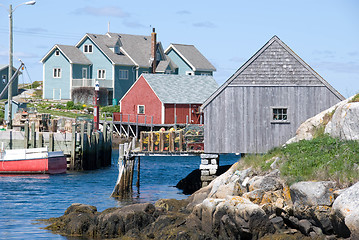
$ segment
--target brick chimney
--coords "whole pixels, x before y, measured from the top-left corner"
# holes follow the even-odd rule
[[[157,64],[156,53],[157,48],[156,35],[155,28],[153,28],[153,32],[151,34],[151,58],[153,59],[152,66],[152,73],[155,73],[156,71]]]

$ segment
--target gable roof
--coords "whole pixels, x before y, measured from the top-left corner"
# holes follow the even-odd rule
[[[189,103],[203,103],[218,87],[217,83],[212,76],[185,75],[159,74],[141,74],[150,86],[162,103],[188,104]]]
[[[75,64],[79,64],[88,65],[92,64],[91,62],[85,55],[81,50],[74,46],[66,45],[59,45],[57,44],[53,46],[53,47],[41,60],[41,62],[43,62],[57,49],[61,51],[64,56],[68,59],[70,63]]]
[[[274,36],[245,63],[218,89],[214,92],[210,98],[208,98],[202,106],[202,110],[229,85],[244,86],[298,86],[302,85],[309,86],[325,86],[335,95],[342,100],[345,98],[327,82],[292,50],[276,36]],[[287,67],[285,63],[290,61],[298,63],[299,68],[295,69],[291,68],[290,63]],[[256,63],[262,61],[268,63],[267,66],[261,67]],[[275,48],[283,50],[284,54],[276,54]],[[286,75],[281,75],[284,71]]]
[[[0,71],[4,70],[4,69],[8,68],[9,65],[7,64],[0,64]],[[15,70],[17,70],[13,65],[13,70],[17,71]]]
[[[168,54],[172,48],[193,70],[194,71],[216,71],[216,69],[198,50],[194,45],[176,44],[170,44],[170,45],[165,51],[166,54]]]
[[[140,67],[147,68],[151,67],[151,36],[137,35],[114,33],[109,32],[104,35],[98,34],[92,34],[88,33],[75,45],[78,47],[88,38],[100,49],[113,64],[131,66],[135,65]],[[114,52],[109,48],[113,48],[116,45],[120,47],[120,54]],[[162,49],[161,43],[159,41],[157,44],[158,49]]]

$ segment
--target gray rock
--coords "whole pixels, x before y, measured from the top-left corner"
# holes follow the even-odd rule
[[[327,133],[333,137],[339,138],[345,140],[359,140],[359,126],[358,122],[359,116],[359,102],[351,102],[353,103],[348,103],[340,105],[336,110],[331,119],[327,125],[325,129],[325,133]]]
[[[256,176],[250,179],[248,183],[249,185],[249,190],[252,191],[258,189],[260,189],[264,191],[275,191],[282,188],[283,186],[280,178],[273,173],[271,174],[270,172],[270,174],[263,176]]]
[[[319,182],[299,182],[294,184],[290,187],[290,191],[292,200],[295,205],[314,206],[331,206],[334,200],[334,194],[333,194],[336,183],[327,181],[323,181]]]
[[[279,231],[279,230],[284,229],[284,223],[283,218],[279,217],[277,217],[270,219],[270,220],[273,225],[275,229]]]
[[[337,197],[333,204],[332,208],[333,214],[332,216],[334,223],[335,230],[343,236],[346,237],[351,233],[359,239],[359,182],[348,188]]]
[[[301,219],[303,220],[299,220],[298,225],[299,230],[304,234],[308,236],[311,229],[312,229],[312,225],[309,220],[305,219]]]

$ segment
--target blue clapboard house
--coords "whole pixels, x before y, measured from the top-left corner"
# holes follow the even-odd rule
[[[43,64],[43,98],[57,100],[63,99],[68,100],[73,98],[72,91],[77,88],[82,87],[93,88],[96,81],[99,81],[100,87],[107,89],[107,104],[116,104],[134,83],[142,73],[173,74],[186,74],[190,75],[194,74],[198,75],[199,70],[210,75],[216,70],[193,45],[187,45],[192,49],[182,48],[183,53],[179,53],[177,57],[172,59],[172,51],[170,51],[168,56],[163,49],[161,42],[157,42],[157,38],[154,28],[151,36],[147,36],[113,33],[109,32],[103,35],[99,34],[87,34],[74,46],[56,44],[41,60]],[[187,69],[187,65],[198,67],[192,70]],[[189,54],[190,50],[193,50],[193,54]],[[182,69],[184,65],[186,69]]]
[[[9,81],[8,74],[9,65],[1,65],[0,63],[0,75],[1,79],[0,84],[0,93],[3,91]],[[16,96],[18,93],[18,77],[16,77],[13,82],[12,85],[12,96]],[[8,97],[8,93],[7,89],[4,93],[4,96],[3,94],[2,99],[7,99]],[[13,75],[17,70],[14,66],[13,69]]]

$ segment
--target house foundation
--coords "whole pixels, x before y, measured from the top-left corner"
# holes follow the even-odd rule
[[[217,177],[216,173],[217,173],[218,168],[219,164],[219,155],[217,154],[202,154],[200,155],[201,159],[200,169],[201,171],[201,177],[202,187],[204,187],[208,185],[211,181]]]

